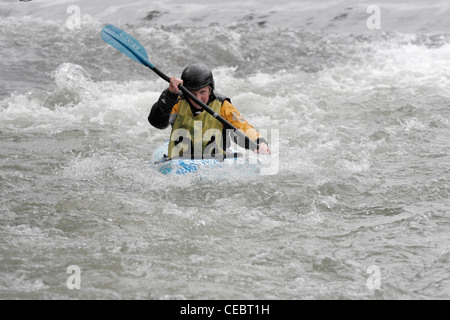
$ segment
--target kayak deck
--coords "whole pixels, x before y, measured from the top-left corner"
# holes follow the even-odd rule
[[[259,174],[260,169],[258,164],[249,163],[248,159],[244,159],[241,154],[234,152],[229,156],[222,158],[196,159],[179,158],[175,159],[171,159],[167,158],[169,141],[167,140],[157,148],[154,151],[152,159],[152,165],[161,173],[165,175],[172,174],[183,175],[198,172],[204,172],[221,170],[227,172],[234,172],[240,174]]]

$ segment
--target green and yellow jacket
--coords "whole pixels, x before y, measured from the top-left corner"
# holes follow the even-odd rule
[[[242,147],[250,150],[250,146],[233,134],[232,130],[224,128],[223,124],[206,111],[198,109],[192,106],[187,98],[171,93],[167,88],[161,95],[157,102],[154,104],[148,117],[150,124],[157,128],[162,129],[167,128],[170,124],[172,128],[169,145],[169,157],[171,158],[180,156],[184,157],[197,156],[201,153],[209,155],[224,153],[233,141]],[[208,106],[230,123],[258,144],[266,141],[256,129],[246,121],[232,104],[230,99],[214,92],[210,95]]]

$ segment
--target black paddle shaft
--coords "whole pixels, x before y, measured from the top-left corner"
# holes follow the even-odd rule
[[[210,114],[216,119],[222,123],[227,129],[233,129],[236,135],[237,135],[242,139],[244,139],[245,146],[252,146],[252,149],[257,149],[258,145],[245,134],[230,123],[216,112],[211,109],[211,108],[201,101],[196,97],[187,89],[182,85],[180,84],[178,87],[182,92],[200,106]],[[161,77],[161,78],[170,83],[170,78],[155,66],[152,69],[150,66],[148,67]]]

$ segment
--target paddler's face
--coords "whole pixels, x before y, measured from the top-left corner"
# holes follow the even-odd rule
[[[195,97],[205,104],[207,104],[209,100],[209,98],[211,91],[211,87],[209,86],[196,90],[191,92]],[[196,108],[198,109],[202,109],[202,107],[197,104],[191,99],[190,100],[191,104]]]

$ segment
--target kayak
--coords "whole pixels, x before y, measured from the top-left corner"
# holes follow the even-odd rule
[[[212,172],[217,173],[232,173],[249,175],[256,175],[260,174],[260,165],[257,163],[252,163],[241,154],[237,152],[231,152],[230,155],[222,159],[213,158],[203,159],[189,159],[185,158],[171,159],[167,158],[169,141],[167,140],[156,148],[153,153],[151,164],[156,170],[165,175],[173,174],[180,175],[190,174],[199,172],[204,173]]]
[[[154,154],[153,164],[161,173],[166,174],[174,173],[184,175],[182,174],[197,172],[206,168],[210,170],[222,169],[227,170],[230,168],[241,173],[259,173],[259,168],[257,163],[251,163],[250,157],[235,156],[227,157],[220,159],[215,158],[209,159],[169,159],[166,157],[168,148],[168,140],[162,146],[158,147]],[[170,82],[170,78],[148,60],[148,55],[144,47],[134,38],[124,31],[108,23],[101,31],[101,38],[106,42],[130,58],[148,67],[166,81]],[[201,101],[186,88],[179,84],[179,88],[187,97],[195,102],[226,127],[234,130],[236,137],[241,138],[245,138],[251,148],[255,149],[258,147],[255,141],[248,138],[245,134],[223,118],[207,105]]]

